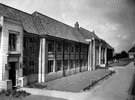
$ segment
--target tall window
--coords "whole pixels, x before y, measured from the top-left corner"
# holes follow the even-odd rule
[[[29,74],[34,74],[35,72],[35,60],[30,59],[32,60],[29,61],[30,71],[29,69]]]
[[[84,60],[80,59],[80,67],[82,67],[82,61]]]
[[[27,75],[27,71],[26,68],[27,66],[26,65],[27,63],[24,59],[23,63],[25,67],[23,69],[23,75]]]
[[[73,53],[74,53],[74,48],[75,50],[74,44],[71,44],[70,47],[70,52]]]
[[[68,53],[68,46],[69,46],[67,42],[65,43],[64,44],[64,52],[67,53]]]
[[[86,59],[83,59],[83,61],[82,66],[85,67],[86,65],[86,61],[87,63]]]
[[[81,47],[81,53],[86,54],[87,54],[87,45],[82,44]]]
[[[53,41],[49,41],[48,44],[48,52],[54,52],[54,42]]]
[[[24,39],[23,42],[23,49],[26,50],[26,44],[27,46],[26,42],[27,44],[26,39],[27,41],[26,37],[22,38]]]
[[[15,51],[16,49],[16,45],[17,35],[12,33],[9,33],[9,50],[11,51]]]
[[[68,60],[64,60],[63,64],[64,66],[64,70],[67,70],[68,68]]]
[[[56,71],[60,71],[62,68],[61,63],[63,62],[61,60],[57,60]]]
[[[79,59],[76,59],[75,62],[75,66],[78,67],[79,67]]]
[[[70,59],[70,69],[74,68],[74,60],[72,59]]]
[[[87,45],[82,46],[84,47],[84,51],[83,51],[86,55],[87,53]]]
[[[56,46],[57,50],[57,52],[62,52],[62,42],[57,42]]]
[[[53,62],[55,61],[51,60],[48,60],[48,64],[47,73],[53,72]]]
[[[76,43],[75,48],[76,53],[79,53],[79,45],[77,44]]]

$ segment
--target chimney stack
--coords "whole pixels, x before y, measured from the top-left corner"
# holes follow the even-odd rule
[[[79,25],[77,21],[74,26],[78,31],[79,29]]]

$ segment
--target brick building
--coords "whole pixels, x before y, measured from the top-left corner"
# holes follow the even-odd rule
[[[106,52],[113,52],[113,49],[109,47],[107,42],[97,36],[94,31],[92,32],[80,27],[78,23],[76,23],[74,28],[63,23],[46,16],[38,12],[34,12],[33,14],[29,14],[5,5],[0,4],[0,88],[10,89],[17,86],[24,86],[28,83],[37,82],[44,82],[81,72],[86,71],[94,70],[96,65],[97,66],[99,65],[103,67],[107,64],[108,59],[112,54]]]

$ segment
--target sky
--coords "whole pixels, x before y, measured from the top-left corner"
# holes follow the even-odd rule
[[[124,50],[124,51],[128,51],[129,49],[135,45],[135,0],[0,0],[0,3],[2,3],[20,10],[27,12],[31,14],[35,11],[37,11],[50,17],[60,21],[64,23],[74,27],[74,25],[77,21],[79,22],[79,26],[85,28],[90,31],[94,30],[97,35],[101,38],[105,40],[114,48],[116,53],[118,53]]]

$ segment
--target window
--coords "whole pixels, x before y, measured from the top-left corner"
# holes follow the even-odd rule
[[[79,59],[76,59],[75,62],[75,66],[78,67],[79,67]]]
[[[87,45],[83,45],[82,43],[81,48],[81,53],[86,54],[87,54]]]
[[[48,52],[54,52],[54,42],[53,41],[49,41],[48,44]]]
[[[82,67],[82,61],[84,60],[80,59],[80,67]]]
[[[76,43],[75,48],[76,53],[79,53],[79,45],[77,44]]]
[[[35,38],[31,38],[30,36],[29,40],[32,44],[35,40]]]
[[[35,72],[35,61],[34,60],[30,60],[29,63],[30,68],[29,73],[30,74],[34,74]]]
[[[57,60],[56,71],[60,71],[62,67],[61,65],[62,61],[61,60]]]
[[[62,42],[57,42],[56,46],[57,50],[57,52],[62,52]]]
[[[26,42],[27,44],[26,40],[27,40],[25,36],[23,42],[23,49],[26,50],[26,44],[27,46]]]
[[[73,53],[74,53],[74,45],[72,43],[70,46],[70,52]]]
[[[29,47],[30,51],[28,52],[32,53],[35,53],[35,45],[33,44],[32,43]]]
[[[83,59],[82,66],[85,67],[86,65],[86,59]]]
[[[64,60],[63,64],[64,66],[64,70],[67,70],[68,68],[68,60]]]
[[[70,62],[70,67],[71,69],[74,68],[74,60],[71,59]]]
[[[26,70],[27,72],[26,67],[27,67],[26,64],[27,63],[24,59],[23,64],[25,67],[23,69],[23,75],[27,75]]]
[[[68,53],[68,43],[64,43],[64,52],[67,53]]]
[[[9,50],[11,51],[15,51],[16,49],[16,45],[17,35],[12,33],[9,33]]]
[[[53,62],[55,61],[51,60],[48,60],[48,64],[47,73],[53,72]]]
[[[87,45],[84,45],[84,53],[87,54]]]

